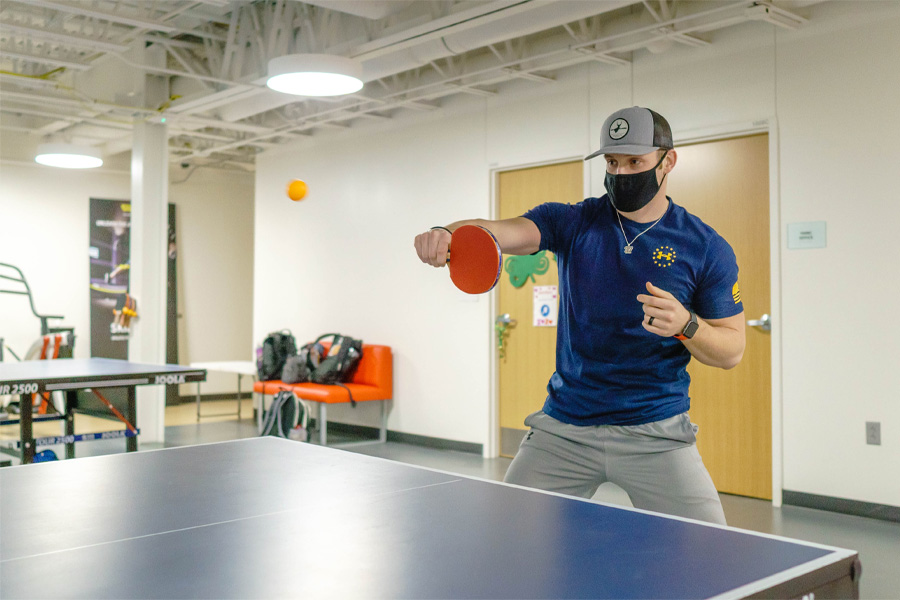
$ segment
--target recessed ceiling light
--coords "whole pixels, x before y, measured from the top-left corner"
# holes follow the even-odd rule
[[[93,148],[71,144],[51,143],[39,145],[35,159],[37,163],[48,166],[73,169],[84,169],[100,167],[103,163],[100,152]]]
[[[270,59],[268,66],[268,78],[266,85],[273,90],[293,95],[312,96],[333,96],[349,94],[359,91],[363,87],[361,62],[340,56],[321,54],[294,54]]]

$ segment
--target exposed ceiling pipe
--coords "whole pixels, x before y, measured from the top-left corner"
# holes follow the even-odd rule
[[[432,61],[467,52],[493,44],[529,35],[571,22],[610,12],[636,3],[636,0],[612,0],[600,3],[577,0],[560,0],[552,3],[534,3],[527,5],[531,10],[512,15],[497,22],[478,24],[460,31],[449,33],[396,52],[370,59],[366,55],[362,56],[365,80],[372,80],[425,65]]]
[[[539,62],[542,66],[536,70],[561,68],[594,59],[592,54],[602,51],[591,49],[595,45],[605,46],[605,51],[618,52],[640,48],[672,34],[669,28],[678,25],[678,34],[713,30],[750,20],[743,10],[754,0],[732,3],[695,3],[699,10],[690,14],[683,14],[668,21],[645,25],[636,14],[616,22],[615,30],[598,38],[560,48],[559,44],[544,40],[549,50],[499,65],[494,61],[482,60],[483,68],[469,70],[465,75],[438,78],[414,88],[392,93],[380,98],[362,98],[356,103],[328,109],[304,116],[298,123],[277,128],[270,132],[225,145],[193,153],[188,156],[202,156],[231,149],[287,134],[310,130],[333,121],[345,121],[349,115],[360,116],[367,111],[381,111],[412,102],[420,102],[459,92],[446,86],[464,77],[469,79],[481,75],[491,77],[471,85],[480,85],[512,78],[504,70],[521,64]]]
[[[410,6],[413,2],[408,0],[303,0],[305,3],[336,11],[374,20],[382,19],[398,13]]]
[[[481,8],[493,8],[476,17],[468,18],[451,26],[433,26],[429,33],[418,33],[412,38],[398,34],[398,41],[392,45],[373,48],[371,42],[363,45],[364,52],[354,51],[349,54],[360,59],[363,65],[364,81],[371,81],[426,65],[430,62],[500,42],[531,34],[567,23],[601,14],[634,4],[641,0],[608,0],[601,3],[578,0],[557,0],[553,2],[519,1],[502,0],[502,13],[495,2]],[[219,110],[218,116],[225,121],[236,121],[292,103],[299,99],[272,92],[262,92],[251,97],[226,106]],[[486,18],[490,22],[484,23],[481,18]]]
[[[101,20],[139,28],[145,30],[159,31],[169,33],[176,31],[176,27],[165,23],[129,16],[119,13],[109,13],[97,10],[84,3],[62,2],[54,2],[47,0],[27,0],[29,5]]]

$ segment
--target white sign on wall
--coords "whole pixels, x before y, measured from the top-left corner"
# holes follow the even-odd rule
[[[558,286],[553,285],[551,286],[534,286],[534,296],[533,325],[536,327],[554,327],[557,325],[558,303]]]

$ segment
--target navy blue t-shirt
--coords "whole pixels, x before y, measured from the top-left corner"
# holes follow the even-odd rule
[[[742,312],[735,255],[729,244],[713,229],[670,200],[665,216],[651,229],[634,241],[651,223],[637,223],[621,217],[622,226],[634,247],[631,255],[624,252],[625,241],[612,204],[604,197],[586,199],[578,204],[544,203],[523,215],[535,223],[541,234],[540,248],[557,254],[560,299],[557,338],[556,372],[550,378],[544,412],[558,420],[575,425],[637,425],[671,417],[689,410],[689,377],[686,368],[692,355],[678,339],[658,337],[642,328],[643,306],[636,298],[638,294],[647,294],[646,281],[674,295],[684,306],[704,319],[726,318]]]

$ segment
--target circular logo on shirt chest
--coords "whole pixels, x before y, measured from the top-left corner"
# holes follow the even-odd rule
[[[675,250],[669,246],[661,246],[654,250],[651,256],[655,265],[659,267],[665,268],[672,265],[675,261],[677,257]]]

